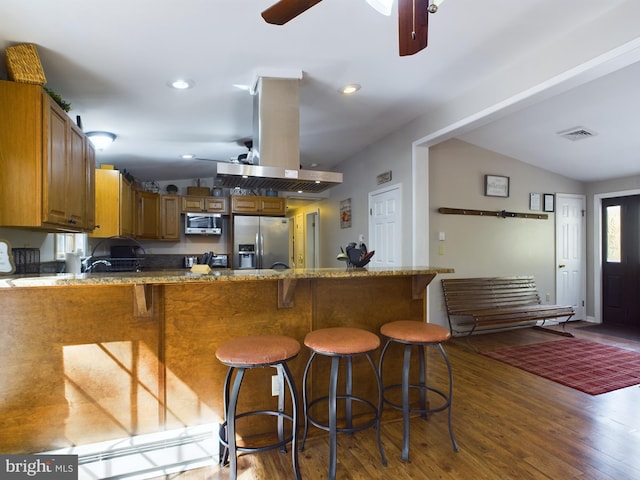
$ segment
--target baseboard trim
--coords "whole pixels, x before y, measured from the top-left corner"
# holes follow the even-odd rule
[[[208,424],[197,426],[131,437],[105,442],[66,448],[42,453],[45,454],[67,454],[78,455],[78,478],[95,479],[112,479],[141,480],[217,464],[218,456],[217,425]]]

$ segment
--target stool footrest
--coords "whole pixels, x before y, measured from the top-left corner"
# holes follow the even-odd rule
[[[236,446],[236,451],[241,452],[256,453],[284,447],[292,441],[293,437],[293,433],[277,442],[259,447],[245,446]],[[281,417],[293,423],[293,417],[286,413],[273,410],[262,410],[258,411],[252,411],[246,412],[236,415],[236,420],[244,417],[256,415],[265,415],[277,417]],[[225,421],[220,426],[220,431],[225,433],[224,438],[221,434],[219,441],[223,446],[228,448],[228,443],[226,437],[226,430],[227,422]]]
[[[337,395],[335,400],[350,400],[370,407],[374,417],[366,422],[361,424],[349,427],[336,427],[336,431],[339,433],[354,433],[368,428],[377,424],[378,407],[368,400],[364,398],[345,395]],[[312,425],[326,431],[330,430],[328,423],[323,423],[314,418],[309,412],[307,412],[307,419]],[[328,402],[329,398],[328,396],[324,396],[315,399],[308,404],[308,410],[310,410],[315,405],[321,402]]]
[[[446,393],[438,389],[425,385],[415,384],[411,384],[407,386],[411,389],[434,393],[443,399],[444,403],[436,407],[428,408],[410,408],[409,412],[423,414],[427,415],[445,410],[450,407],[450,402]],[[403,411],[403,406],[400,404],[394,403],[385,396],[383,399],[385,404],[397,410]],[[402,384],[387,385],[383,390],[385,393],[389,390],[402,388]]]

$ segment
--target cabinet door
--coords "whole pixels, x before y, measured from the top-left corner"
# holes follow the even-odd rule
[[[120,211],[120,234],[127,236],[135,236],[135,223],[134,219],[135,217],[134,212],[136,211],[135,192],[132,185],[120,174],[120,181],[119,185],[120,199],[119,207]]]
[[[182,204],[181,206],[182,212],[194,212],[199,213],[205,211],[205,203],[203,197],[191,196],[182,196]]]
[[[83,134],[83,138],[85,150],[85,169],[86,175],[85,198],[86,203],[85,214],[85,230],[91,232],[95,227],[96,222],[95,201],[95,149],[89,140]]]
[[[227,199],[224,197],[204,197],[205,209],[206,211],[212,213],[224,213],[222,214],[228,213],[227,203]]]
[[[66,207],[66,222],[72,226],[79,227],[85,229],[87,204],[86,198],[87,190],[87,170],[86,172],[87,161],[85,153],[85,138],[83,133],[76,125],[68,121],[69,145],[66,174],[66,188],[65,186],[66,197],[65,201]]]
[[[43,222],[53,224],[67,226],[66,206],[66,186],[68,140],[67,129],[68,117],[62,111],[55,108],[47,102],[43,103],[46,126],[45,131],[45,162],[43,174],[43,191],[42,214]]]
[[[89,235],[93,237],[104,238],[114,236],[119,234],[119,190],[120,172],[116,170],[110,170],[98,169],[95,173],[96,178],[95,187],[96,219],[96,229]]]
[[[261,205],[260,212],[266,215],[285,215],[285,198],[281,197],[260,197],[261,201]]]
[[[239,196],[235,195],[231,197],[232,199],[232,209],[233,213],[258,213],[260,204],[259,201],[259,197],[255,196]]]
[[[160,235],[159,219],[160,213],[159,207],[160,203],[159,195],[151,192],[136,192],[137,201],[136,236],[140,238],[158,239]]]
[[[162,240],[171,240],[178,241],[180,238],[180,198],[176,195],[161,195],[161,202],[160,215],[161,237]]]

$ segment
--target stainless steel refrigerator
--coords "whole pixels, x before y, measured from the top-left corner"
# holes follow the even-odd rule
[[[285,265],[289,267],[290,262],[289,253],[289,219],[282,217],[235,216],[233,222],[233,264],[235,269],[267,269]]]

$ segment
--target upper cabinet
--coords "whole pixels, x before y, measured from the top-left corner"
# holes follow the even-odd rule
[[[286,212],[286,199],[283,197],[257,196],[251,196],[231,195],[231,201],[232,205],[231,209],[233,214],[248,214],[263,215],[284,216]]]
[[[160,200],[160,239],[165,240],[180,241],[180,197],[177,195],[161,195]]]
[[[182,212],[192,212],[199,213],[203,212],[212,213],[229,214],[228,205],[228,201],[227,197],[205,196],[206,197],[196,196],[182,196],[182,206],[181,208]]]
[[[156,193],[144,191],[135,191],[136,200],[135,219],[135,237],[140,239],[178,241],[180,240],[180,197],[177,195],[160,195]]]
[[[143,239],[156,239],[160,238],[160,195],[156,193],[141,191],[135,191],[136,205],[135,230],[135,237]]]
[[[96,169],[95,174],[95,230],[91,233],[93,237],[105,238],[115,236],[134,236],[134,231],[133,213],[134,209],[134,194],[133,187],[118,170]]]
[[[91,231],[94,226],[94,152],[88,140],[65,113],[40,86],[6,81],[0,81],[0,170],[0,226],[35,228],[51,231],[68,231],[72,232]]]

